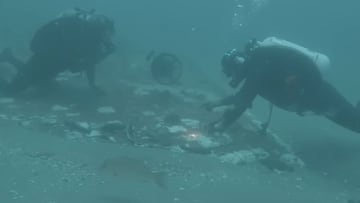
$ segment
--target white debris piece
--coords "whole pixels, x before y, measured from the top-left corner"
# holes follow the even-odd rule
[[[187,127],[192,128],[198,128],[200,124],[200,121],[192,119],[186,118],[182,119],[181,118],[181,122],[187,126]]]
[[[52,111],[65,111],[69,110],[69,108],[62,106],[58,105],[54,105],[53,107],[52,105],[52,109],[51,107]]]
[[[256,148],[251,150],[256,156],[258,160],[262,160],[267,158],[271,155],[269,153],[262,148]]]
[[[290,153],[286,153],[286,154],[281,155],[280,160],[287,165],[290,166],[298,168],[303,168],[305,167],[305,163],[295,155]]]
[[[108,137],[109,141],[116,143],[117,141],[113,136],[109,136],[111,137]]]
[[[107,123],[104,125],[123,125],[123,122],[119,120],[114,120],[112,121],[105,122]]]
[[[14,99],[12,98],[3,97],[1,98],[0,99],[0,104],[9,104],[14,102]]]
[[[91,130],[91,132],[86,136],[91,137],[97,137],[102,135],[100,131],[96,130]]]
[[[154,126],[157,128],[162,128],[164,125],[164,123],[158,123]]]
[[[77,131],[65,131],[66,138],[69,139],[73,140],[74,139],[79,139],[83,137],[82,133],[81,133]]]
[[[42,123],[46,125],[52,125],[57,124],[57,119],[52,117],[42,117],[41,120]]]
[[[27,127],[31,126],[31,121],[21,121],[20,124],[22,127]]]
[[[177,145],[175,146],[171,146],[170,149],[171,152],[179,153],[183,153],[186,151],[184,150],[179,146]]]
[[[90,128],[90,124],[86,122],[78,122],[77,125],[81,128],[87,130],[91,129]]]
[[[175,126],[167,127],[170,133],[175,133],[173,134],[178,133],[182,133],[187,132],[187,130],[184,126],[174,125]]]
[[[104,107],[99,107],[97,110],[98,113],[109,114],[114,113],[116,112],[114,108],[110,106],[102,106]]]
[[[202,134],[197,132],[192,132],[188,133],[183,135],[183,136],[186,141],[191,142],[195,142],[204,148],[208,148],[220,146],[220,143],[213,140],[213,139]]]
[[[141,96],[145,96],[150,95],[151,90],[152,89],[143,87],[141,88],[141,87],[139,88],[134,91],[134,95]]]
[[[67,72],[60,73],[56,78],[56,81],[66,81],[72,78],[81,76],[81,73],[73,73],[69,71],[65,71]]]
[[[15,116],[11,116],[11,120],[14,121],[22,121],[23,117],[23,115],[13,115]]]
[[[222,162],[230,163],[235,164],[244,163],[248,163],[255,162],[256,160],[256,158],[254,154],[250,151],[245,150],[241,150],[241,151],[230,153],[228,153],[224,155],[219,157]]]
[[[225,155],[219,157],[222,162],[230,163],[235,164],[244,164],[253,163],[261,159],[257,153],[259,153],[259,151],[243,150],[242,150],[234,152],[225,154]],[[266,153],[265,151],[261,151],[262,153]],[[266,155],[261,155],[261,157],[264,157]]]
[[[217,142],[212,140],[212,139],[203,135],[201,135],[197,140],[198,143],[205,148],[208,148],[220,146],[220,143]]]
[[[0,115],[0,119],[8,120],[9,119],[7,115],[1,114]]]

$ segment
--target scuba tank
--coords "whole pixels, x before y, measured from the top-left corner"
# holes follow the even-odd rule
[[[291,49],[296,51],[304,55],[312,60],[321,73],[325,73],[326,72],[330,69],[331,65],[329,57],[324,54],[310,50],[297,44],[284,40],[274,37],[269,37],[264,40],[265,41],[259,42],[258,43],[258,47],[269,47],[273,46],[278,47],[283,47]]]

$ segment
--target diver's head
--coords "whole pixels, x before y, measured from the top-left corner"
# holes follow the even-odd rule
[[[243,70],[243,65],[245,61],[245,55],[241,52],[235,49],[232,49],[224,54],[221,61],[222,68],[222,72],[228,77],[233,77],[238,73],[239,73],[242,68]]]

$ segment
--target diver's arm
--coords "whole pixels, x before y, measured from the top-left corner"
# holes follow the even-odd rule
[[[226,106],[235,104],[238,100],[239,94],[238,92],[237,94],[228,96],[222,99],[216,101],[205,103],[204,106],[207,110],[212,111],[214,108],[222,106]],[[239,77],[237,78],[233,78],[233,79],[230,83],[230,87],[231,85],[234,89],[244,78],[245,77]],[[232,83],[235,83],[236,81],[236,85],[232,86]]]
[[[230,108],[226,110],[223,116],[222,120],[221,120],[214,125],[215,130],[218,131],[223,131],[226,129],[238,119],[243,113],[247,108],[251,107],[252,102],[255,98],[258,93],[257,89],[257,85],[256,85],[254,80],[250,80],[248,79],[245,83],[244,85],[238,93],[233,98],[229,98],[233,104],[233,107]]]
[[[234,105],[237,99],[237,94],[233,95],[231,95],[227,97],[224,98],[218,102],[218,106]]]
[[[212,109],[217,107],[230,105],[234,103],[235,97],[235,95],[232,95],[228,96],[222,99],[215,101],[206,103],[205,106],[208,110],[212,110]]]
[[[223,106],[226,106],[234,104],[236,96],[235,95],[231,95],[229,96],[228,96],[222,99],[214,101],[207,102],[203,104],[203,106],[206,110],[211,111],[215,108]]]

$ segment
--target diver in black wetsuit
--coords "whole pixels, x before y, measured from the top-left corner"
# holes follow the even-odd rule
[[[105,16],[97,14],[93,11],[87,11],[79,9],[74,10],[66,13],[44,25],[36,32],[31,42],[30,46],[32,54],[29,60],[25,64],[14,57],[9,49],[5,49],[0,56],[0,62],[7,62],[14,65],[18,69],[18,73],[13,80],[3,87],[1,92],[10,95],[16,94],[32,86],[41,86],[55,78],[58,74],[67,70],[74,72],[85,72],[87,76],[90,87],[98,93],[102,92],[95,84],[95,66],[109,55],[114,52],[115,48],[111,40],[115,31],[113,22]]]
[[[231,80],[230,85],[235,88],[243,81],[245,82],[237,94],[223,99],[217,102],[207,104],[206,106],[209,110],[218,106],[229,105],[233,106],[223,114],[223,119],[210,125],[213,131],[223,131],[239,118],[245,110],[251,107],[253,101],[258,94],[278,107],[302,115],[307,112],[312,112],[316,114],[324,116],[330,120],[347,129],[360,133],[360,109],[350,103],[330,84],[322,78],[320,66],[329,63],[328,58],[324,55],[310,51],[297,45],[293,46],[289,42],[273,38],[269,38],[261,42],[253,40],[245,46],[244,51],[233,50],[225,54],[222,60],[223,71]]]

